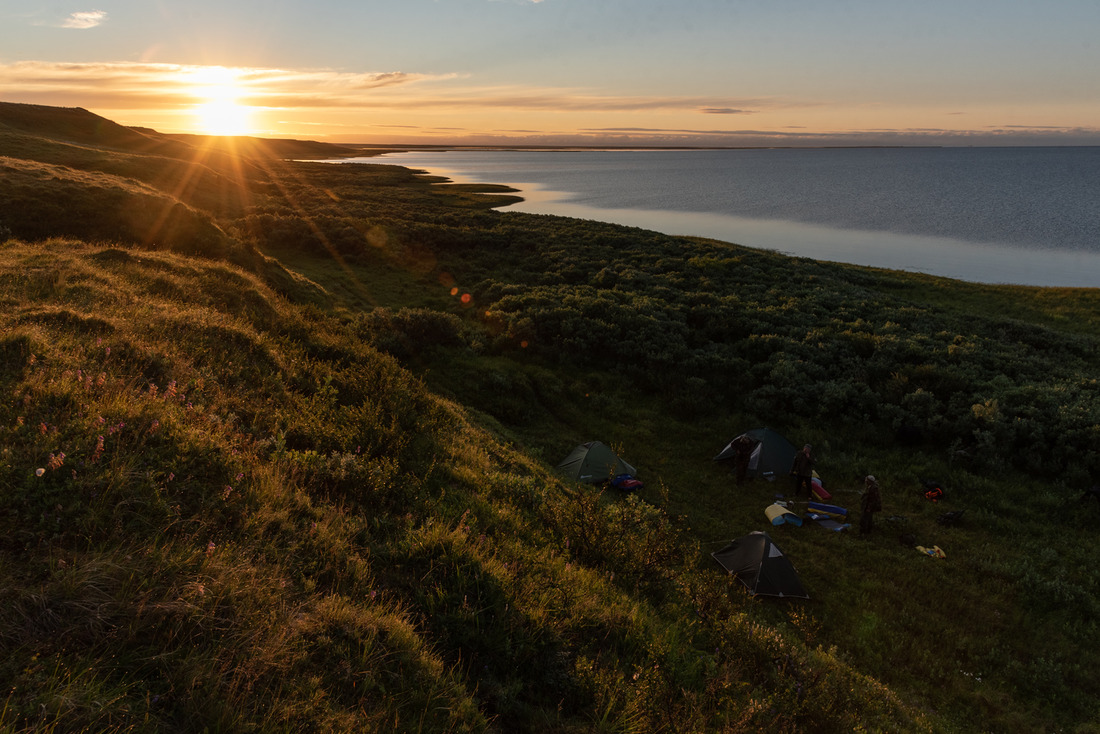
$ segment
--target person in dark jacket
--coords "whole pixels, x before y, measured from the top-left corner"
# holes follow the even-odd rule
[[[745,482],[753,451],[758,442],[745,435],[741,435],[733,442],[735,467],[736,473],[736,484],[739,486]]]
[[[799,496],[804,486],[807,497],[812,497],[812,478],[815,461],[811,454],[812,448],[810,444],[805,444],[801,451],[796,454],[790,472],[794,478],[794,496]]]
[[[882,510],[881,491],[876,479],[871,474],[865,477],[865,490],[862,495],[860,508],[861,512],[859,527],[861,536],[871,534],[873,527],[873,514]]]

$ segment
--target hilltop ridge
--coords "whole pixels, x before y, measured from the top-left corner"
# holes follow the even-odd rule
[[[0,101],[0,126],[41,137],[96,144],[149,153],[162,152],[167,146],[154,131],[145,132],[125,127],[82,108],[64,108]]]

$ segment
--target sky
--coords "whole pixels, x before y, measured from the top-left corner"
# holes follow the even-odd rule
[[[1100,0],[385,0],[0,0],[0,101],[84,108],[120,123],[172,133],[243,134],[364,144],[701,146],[927,145],[1100,145]]]

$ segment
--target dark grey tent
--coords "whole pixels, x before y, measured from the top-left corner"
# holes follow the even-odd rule
[[[791,562],[779,549],[767,534],[761,531],[754,531],[711,555],[729,573],[744,583],[751,595],[804,598],[809,598]]]
[[[780,434],[768,428],[757,428],[745,432],[743,435],[757,442],[752,454],[747,473],[749,477],[758,476],[769,478],[789,473],[797,450],[787,439]],[[741,436],[732,439],[713,460],[718,461],[733,459],[735,455],[735,443]]]
[[[580,444],[556,467],[572,478],[582,482],[598,484],[608,481],[619,475],[628,474],[632,476],[636,475],[636,470],[620,458],[607,446],[597,441]]]

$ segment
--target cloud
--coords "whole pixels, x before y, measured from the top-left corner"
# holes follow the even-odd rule
[[[328,70],[294,70],[243,68],[225,69],[221,67],[152,63],[75,63],[23,61],[0,65],[0,86],[6,98],[69,106],[75,100],[79,105],[90,108],[129,109],[177,107],[192,103],[215,83],[214,79],[229,77],[237,90],[238,103],[269,107],[355,107],[370,99],[366,93],[405,86],[421,82],[451,78],[457,75],[431,75],[400,72],[351,73]]]
[[[405,109],[485,109],[572,112],[695,112],[701,109],[715,109],[730,110],[729,114],[753,114],[755,110],[743,109],[750,106],[765,107],[778,107],[776,102],[760,99],[734,100],[692,97],[656,96],[603,95],[575,89],[518,87],[466,87],[433,92],[422,96],[401,98],[400,106]],[[388,100],[383,96],[368,100],[359,99],[354,102],[372,107],[386,104]],[[727,106],[734,101],[738,107]]]
[[[100,25],[106,20],[108,15],[105,11],[97,10],[90,11],[78,11],[71,14],[61,23],[61,27],[72,29],[88,29],[96,27]]]
[[[325,69],[233,68],[141,62],[80,63],[24,61],[0,64],[0,85],[5,101],[81,107],[118,118],[127,124],[160,125],[170,130],[188,129],[195,110],[221,88],[235,104],[278,113],[283,119],[326,119],[326,127],[348,129],[341,137],[369,135],[371,127],[406,124],[424,134],[443,135],[443,125],[463,125],[464,137],[505,135],[532,140],[578,141],[619,140],[624,144],[753,145],[801,145],[1018,144],[1098,144],[1100,130],[1090,127],[1023,126],[1008,118],[995,127],[973,126],[969,129],[827,129],[807,124],[807,111],[829,105],[818,101],[765,97],[616,95],[585,88],[472,85],[469,75],[454,73],[417,73],[398,70],[361,72]],[[292,134],[291,127],[320,127],[315,122],[277,122]],[[733,129],[735,120],[749,120],[757,129]]]
[[[353,72],[325,69],[234,68],[150,63],[72,63],[25,61],[0,65],[0,87],[8,98],[39,101],[76,99],[82,107],[112,109],[164,108],[193,102],[193,98],[212,86],[211,74],[232,77],[238,104],[272,108],[394,110],[407,112],[429,110],[610,113],[672,112],[751,115],[759,109],[774,109],[782,105],[773,100],[664,96],[604,95],[581,89],[507,86],[470,86],[462,83],[464,76],[456,73],[425,74],[400,71]]]

